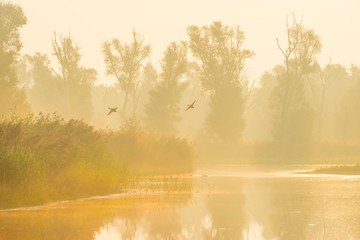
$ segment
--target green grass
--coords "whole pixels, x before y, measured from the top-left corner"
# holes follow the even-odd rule
[[[192,171],[192,147],[186,140],[174,137],[159,136],[144,130],[132,123],[128,123],[117,131],[109,131],[97,130],[80,120],[72,120],[66,121],[58,115],[45,115],[41,114],[37,116],[30,116],[24,119],[16,118],[0,121],[0,208],[7,208],[40,204],[55,200],[70,199],[95,195],[112,193],[135,187],[140,175],[184,173]]]

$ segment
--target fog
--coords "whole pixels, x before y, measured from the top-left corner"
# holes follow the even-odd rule
[[[33,113],[58,113],[66,118],[82,119],[98,128],[117,129],[130,117],[143,127],[162,134],[181,136],[201,143],[203,139],[230,143],[276,141],[282,138],[289,138],[301,144],[313,142],[357,142],[356,115],[352,110],[356,90],[352,90],[357,83],[358,41],[360,36],[349,27],[358,17],[355,11],[357,2],[327,2],[326,7],[321,3],[280,1],[243,3],[239,1],[231,1],[222,3],[186,2],[171,4],[159,1],[152,3],[141,2],[125,3],[108,1],[103,3],[87,2],[39,2],[35,4],[24,1],[11,1],[22,6],[27,22],[18,29],[22,46],[17,58],[18,87],[23,88]],[[209,46],[210,52],[204,52],[205,43],[195,42],[202,35],[204,41],[217,41],[216,33],[206,33],[208,28],[217,28],[225,38],[221,46]],[[226,59],[222,54],[233,54],[234,46],[241,56]],[[109,107],[118,107],[118,112],[107,115]],[[187,105],[195,101],[196,108],[185,111]],[[132,50],[135,55],[132,59],[124,59]],[[228,64],[223,71],[221,64]],[[207,10],[200,13],[201,6]],[[65,60],[68,53],[72,59]],[[296,80],[282,80],[290,77]],[[225,36],[233,33],[237,36]],[[208,61],[217,61],[216,65]],[[281,139],[286,142],[290,139]]]
[[[167,45],[173,41],[187,40],[186,28],[191,25],[205,25],[210,24],[214,21],[221,21],[227,25],[240,25],[246,36],[245,46],[257,53],[248,63],[249,74],[251,78],[259,78],[264,71],[272,69],[274,65],[282,63],[282,57],[276,46],[276,37],[285,41],[285,20],[294,12],[299,19],[303,18],[304,25],[313,30],[322,37],[323,48],[322,53],[319,57],[321,64],[327,64],[331,56],[334,63],[338,63],[348,66],[359,62],[360,58],[357,53],[360,49],[358,43],[360,39],[359,33],[352,28],[352,24],[360,21],[357,11],[360,2],[354,0],[338,1],[334,0],[328,1],[293,1],[278,0],[272,1],[244,1],[226,0],[221,2],[217,1],[175,1],[158,0],[150,2],[138,0],[129,2],[109,0],[100,2],[79,0],[75,2],[67,0],[59,2],[42,0],[38,1],[14,0],[9,2],[20,3],[29,22],[21,29],[22,39],[24,44],[23,53],[30,54],[37,52],[48,53],[52,52],[51,40],[54,31],[66,35],[70,34],[81,48],[81,52],[84,56],[81,61],[86,66],[96,68],[98,72],[100,82],[115,82],[115,79],[105,75],[105,66],[100,49],[102,43],[115,37],[128,42],[131,38],[131,32],[134,28],[145,37],[146,42],[152,46],[151,60],[159,71],[159,62]]]
[[[202,239],[244,239],[250,236],[255,239],[281,239],[281,231],[286,232],[286,236],[327,236],[326,221],[336,224],[338,220],[330,221],[318,205],[327,199],[340,204],[334,193],[343,191],[351,201],[358,198],[358,184],[352,184],[352,178],[359,178],[360,137],[360,34],[356,29],[360,4],[356,1],[225,1],[131,1],[50,1],[0,0],[0,169],[0,208],[7,212],[35,210],[26,206],[40,206],[35,211],[51,204],[92,212],[89,202],[94,199],[128,201],[141,206],[128,209],[130,214],[138,216],[136,220],[118,215],[117,223],[102,216],[95,222],[96,230],[84,228],[84,235],[106,240],[106,234],[129,235],[129,239],[137,239],[136,234],[169,239],[190,239],[192,235]],[[163,217],[146,229],[146,214],[134,214],[135,209],[143,210],[144,202],[128,196],[157,193],[169,206],[170,215],[158,212],[153,205],[150,209]],[[187,214],[189,206],[207,208],[194,221],[198,224],[209,221],[202,231],[189,233],[188,220],[183,224],[179,220]],[[305,184],[322,189],[325,184],[335,188],[331,195],[298,188]],[[136,221],[136,229],[109,233],[108,228]],[[325,205],[346,222],[357,217],[345,211]],[[253,183],[269,177],[272,197],[267,196],[267,189]],[[19,236],[13,226],[3,231],[0,225],[0,236]],[[166,217],[176,221],[176,229],[166,229],[163,224]],[[268,213],[261,215],[249,201],[258,201]],[[172,204],[178,193],[187,195],[183,204]],[[291,187],[287,180],[294,180],[295,191],[281,191],[281,186]],[[81,200],[78,207],[59,200]],[[272,212],[276,212],[276,224],[269,228]],[[315,224],[306,220],[307,211],[318,225],[311,230]],[[342,230],[333,230],[329,236],[336,238]],[[240,205],[235,211],[223,205]],[[8,218],[0,212],[0,224]],[[105,205],[105,211],[113,211],[113,206]],[[300,200],[293,200],[296,194],[302,195]],[[299,216],[293,218],[293,211],[299,211]],[[351,205],[358,213],[358,206]],[[257,200],[257,195],[266,197]],[[359,233],[354,231],[349,238]]]

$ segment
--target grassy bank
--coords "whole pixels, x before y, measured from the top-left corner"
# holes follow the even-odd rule
[[[309,173],[320,174],[327,174],[346,175],[360,175],[360,165],[349,166],[345,166],[339,165],[341,166],[335,166],[320,168],[315,170]]]
[[[23,119],[1,120],[0,126],[0,208],[6,208],[39,204],[55,200],[67,199],[122,191],[122,189],[135,187],[139,174],[146,174],[179,173],[192,171],[192,147],[186,140],[173,137],[160,136],[143,130],[132,123],[125,124],[119,131],[109,131],[97,130],[82,121],[74,120],[67,121],[56,115],[40,115],[36,117],[32,116]]]

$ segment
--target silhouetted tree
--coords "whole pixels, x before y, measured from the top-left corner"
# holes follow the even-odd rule
[[[181,95],[185,87],[185,83],[180,80],[186,71],[187,65],[187,47],[185,43],[176,44],[172,42],[165,52],[164,57],[161,62],[162,71],[160,75],[161,80],[156,85],[150,92],[150,101],[146,106],[145,110],[148,126],[157,131],[165,133],[173,133],[175,130],[175,123],[181,119],[179,115],[179,104],[181,97]]]
[[[145,59],[149,56],[150,52],[150,45],[144,45],[144,41],[142,37],[137,33],[133,30],[133,40],[131,44],[125,44],[121,43],[118,39],[114,39],[111,41],[106,41],[103,45],[103,53],[105,58],[106,70],[107,74],[116,77],[119,85],[125,94],[123,108],[122,113],[125,118],[129,94],[132,98],[133,102],[133,115],[135,115],[139,96],[140,80],[139,76]]]
[[[345,67],[338,64],[331,64],[329,63],[322,68],[318,65],[318,71],[310,75],[309,87],[308,92],[311,92],[310,102],[313,102],[313,108],[315,111],[317,119],[317,126],[316,139],[319,140],[339,138],[338,134],[336,133],[335,128],[338,130],[339,126],[335,117],[339,107],[342,98],[350,86],[353,84]]]
[[[311,137],[313,122],[313,112],[306,98],[305,91],[305,81],[307,75],[315,71],[317,66],[316,59],[321,50],[321,44],[319,36],[315,34],[313,30],[307,30],[301,23],[297,23],[294,16],[292,27],[287,24],[287,44],[286,48],[281,47],[277,39],[277,44],[284,57],[284,69],[276,74],[277,84],[274,88],[272,95],[272,107],[276,112],[274,116],[274,136],[277,142],[308,142]]]
[[[32,80],[31,76],[29,73],[28,59],[28,55],[26,55],[17,60],[16,67],[17,82],[17,86],[23,90],[26,94],[28,97],[28,93],[31,88],[33,83]]]
[[[31,107],[27,104],[25,92],[17,87],[17,81],[16,68],[13,66],[17,59],[22,46],[19,33],[19,28],[26,24],[27,20],[20,6],[9,3],[0,2],[0,104],[0,116],[4,116],[6,117],[13,113],[20,115],[25,115],[31,112]]]
[[[145,106],[150,100],[150,91],[156,84],[158,80],[158,74],[156,70],[150,62],[149,61],[143,69],[141,79],[142,77],[140,90],[139,97],[139,101],[140,113],[144,113]]]
[[[247,111],[245,111],[246,128],[244,132],[244,136],[249,140],[268,140],[272,139],[271,130],[272,130],[272,126],[271,122],[272,114],[269,102],[272,90],[276,83],[276,78],[274,72],[276,72],[277,67],[275,67],[273,71],[269,72],[264,72],[261,76],[258,83],[260,86],[254,89],[251,95],[246,102]]]
[[[95,126],[102,128],[119,128],[119,123],[121,119],[119,114],[115,114],[107,115],[109,111],[108,107],[117,107],[123,96],[121,90],[115,86],[95,85],[92,88],[92,94],[94,114],[93,118],[93,122]]]
[[[360,142],[360,82],[360,68],[356,66],[352,65],[350,68],[350,77],[353,83],[348,89],[341,100],[338,115],[337,114],[339,124],[337,126],[340,130],[341,137],[344,142],[351,140]]]
[[[146,66],[144,68],[142,72],[142,88],[145,92],[147,89],[151,89],[153,85],[157,82],[158,76],[156,69],[153,66],[149,61]]]
[[[189,62],[187,66],[186,72],[184,76],[187,82],[187,86],[182,94],[182,99],[180,102],[180,106],[186,107],[189,103],[190,105],[195,99],[196,101],[195,107],[194,111],[183,112],[181,121],[178,125],[179,132],[180,132],[188,138],[202,138],[200,137],[208,138],[208,134],[203,134],[204,130],[203,125],[208,112],[209,112],[209,105],[208,107],[209,97],[207,92],[203,88],[200,79],[200,74],[201,74],[199,65],[195,62]]]
[[[90,122],[92,114],[91,85],[96,81],[97,73],[95,69],[82,67],[79,64],[81,57],[78,46],[74,45],[72,39],[69,37],[57,39],[55,34],[53,41],[53,46],[54,54],[58,60],[60,71],[61,72],[56,75],[61,78],[65,86],[65,93],[67,105],[67,111],[64,116],[71,117],[82,118]]]
[[[53,72],[50,66],[50,62],[47,55],[36,52],[34,56],[25,55],[25,62],[27,66],[29,78],[31,83],[31,87],[29,88],[28,93],[29,99],[34,111],[37,112],[51,113],[56,112],[61,113],[65,113],[67,107],[65,99],[66,99],[64,84],[62,80],[57,76]]]
[[[246,60],[255,54],[251,51],[243,48],[244,34],[238,26],[233,28],[224,25],[220,22],[214,22],[213,25],[200,27],[194,26],[190,26],[187,31],[190,38],[190,48],[195,58],[199,61],[201,70],[201,80],[203,87],[210,93],[210,106],[211,110],[206,120],[208,133],[216,136],[216,137],[225,141],[234,141],[238,140],[244,127],[243,113],[244,107],[243,87],[245,83],[246,78],[244,69]]]

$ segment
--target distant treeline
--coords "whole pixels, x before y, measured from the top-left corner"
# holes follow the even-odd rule
[[[238,143],[250,141],[271,142],[279,145],[290,144],[301,146],[314,143],[329,142],[348,144],[360,144],[360,68],[355,65],[346,67],[330,62],[322,67],[317,61],[322,49],[321,38],[312,30],[307,28],[294,17],[286,25],[286,38],[274,40],[274,46],[283,57],[283,63],[264,73],[259,80],[250,79],[246,73],[246,62],[255,55],[254,51],[244,48],[245,35],[239,26],[228,26],[218,22],[202,26],[190,26],[186,29],[188,37],[187,41],[170,43],[164,51],[164,56],[160,62],[160,70],[155,69],[149,58],[151,48],[142,36],[134,30],[131,42],[126,43],[119,39],[105,40],[100,48],[103,54],[107,75],[116,81],[114,86],[94,85],[98,81],[96,69],[81,66],[80,50],[71,37],[54,34],[52,41],[53,49],[52,54],[58,63],[51,64],[47,54],[37,53],[32,56],[20,56],[21,42],[19,30],[27,21],[20,6],[1,2],[0,7],[1,14],[0,41],[0,115],[7,117],[12,115],[25,116],[31,112],[58,113],[68,119],[81,119],[97,127],[106,128],[117,128],[129,118],[135,118],[143,127],[164,135],[179,135],[193,138],[198,142]],[[118,112],[107,116],[108,107],[118,107]],[[185,112],[186,105],[196,100],[195,108]],[[190,54],[195,61],[189,63],[188,58]]]
[[[213,163],[217,164],[221,163],[242,164],[273,164],[277,165],[294,164],[358,164],[360,161],[360,148],[358,144],[353,144],[338,142],[326,142],[295,144],[290,142],[280,144],[273,141],[266,141],[258,142],[228,143],[221,143],[205,142],[199,143],[196,149],[198,157],[196,163],[204,164],[205,163]]]
[[[56,115],[50,116],[41,115],[37,117],[31,116],[25,118],[0,121],[0,208],[12,207],[22,205],[40,204],[47,201],[80,197],[119,192],[127,188],[135,187],[137,174],[164,174],[192,172],[192,146],[185,140],[172,137],[159,136],[142,130],[133,122],[128,122],[120,131],[103,131],[97,130],[82,121],[74,120],[67,121]]]

